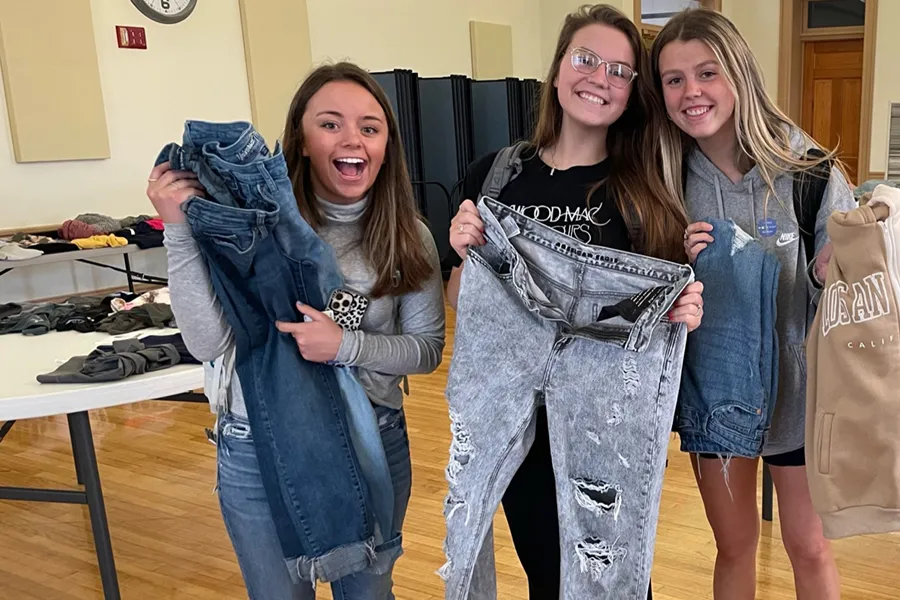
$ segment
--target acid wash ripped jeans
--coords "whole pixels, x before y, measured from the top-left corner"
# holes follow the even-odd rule
[[[492,520],[504,491],[533,443],[535,409],[546,405],[557,493],[561,540],[561,598],[569,600],[630,600],[647,597],[666,454],[680,381],[687,327],[669,322],[665,315],[694,276],[691,267],[581,243],[483,196],[478,206],[485,228],[486,245],[470,248],[459,295],[455,345],[447,387],[453,437],[446,474],[450,490],[445,502],[447,563],[438,571],[446,583],[446,600],[496,600]]]

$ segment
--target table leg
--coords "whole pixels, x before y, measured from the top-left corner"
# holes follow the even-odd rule
[[[768,465],[764,463],[763,468],[762,513],[763,519],[771,522],[773,519],[773,483]]]
[[[2,426],[0,426],[0,441],[2,441],[8,433],[16,421],[14,420],[4,422]]]
[[[75,467],[77,482],[80,486],[84,484],[78,453],[74,451],[75,445],[74,447],[76,434],[73,428],[73,423],[71,419],[67,421],[68,423],[70,435],[70,439],[73,445],[73,458]]]
[[[133,276],[130,263],[130,259],[128,254],[123,254],[123,256],[129,292],[135,293],[134,286]]]
[[[83,477],[93,535],[105,600],[121,600],[108,525],[89,419],[87,412],[79,412],[68,415],[74,455]]]

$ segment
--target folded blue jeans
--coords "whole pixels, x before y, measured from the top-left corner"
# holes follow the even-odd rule
[[[156,165],[169,160],[172,169],[193,171],[207,191],[207,198],[192,197],[182,207],[210,272],[212,284],[234,336],[236,352],[235,369],[239,375],[265,490],[289,572],[297,581],[332,581],[368,569],[389,569],[392,558],[399,554],[401,538],[393,533],[393,486],[374,410],[358,380],[341,367],[303,360],[292,337],[278,332],[275,321],[301,321],[297,301],[322,311],[332,294],[344,283],[333,251],[300,216],[280,144],[270,153],[263,139],[248,122],[214,123],[187,121],[182,144],[168,144],[159,154]]]
[[[748,457],[759,457],[770,425],[778,390],[778,337],[776,329],[776,303],[781,265],[777,257],[754,241],[752,237],[729,220],[711,219],[713,242],[699,254],[694,266],[696,278],[704,284],[704,312],[701,326],[688,335],[675,428],[681,440],[681,449],[686,452]]]

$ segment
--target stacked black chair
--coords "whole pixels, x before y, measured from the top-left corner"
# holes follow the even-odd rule
[[[446,77],[419,78],[419,94],[422,138],[423,178],[425,189],[426,207],[424,213],[428,220],[441,256],[445,256],[449,250],[449,222],[453,215],[449,192],[464,175],[474,156],[472,125],[471,81],[463,76],[454,75]]]
[[[396,69],[391,71],[371,73],[377,82],[383,87],[397,116],[407,164],[411,179],[415,182],[423,180],[424,175],[422,153],[422,143],[418,75],[409,69]],[[419,186],[414,186],[420,209],[424,214],[427,208],[424,190]]]

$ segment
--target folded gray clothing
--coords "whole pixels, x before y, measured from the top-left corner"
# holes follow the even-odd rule
[[[117,312],[110,315],[98,324],[97,331],[105,332],[111,335],[118,335],[152,327],[162,328],[174,325],[174,316],[169,304],[149,303],[138,306],[126,311]]]
[[[0,334],[20,333],[24,335],[40,335],[45,334],[55,329],[60,319],[67,317],[75,311],[76,307],[70,304],[62,304],[48,303],[38,305],[9,316],[0,319]]]
[[[78,356],[71,358],[53,372],[36,376],[39,383],[88,383],[117,381],[132,376],[168,368],[180,362],[180,353],[171,343],[147,348],[138,340],[120,340],[113,342],[112,351],[98,349],[86,356]]]
[[[75,220],[97,227],[100,231],[100,234],[109,234],[122,228],[121,221],[108,216],[95,213],[85,213],[77,216]]]

